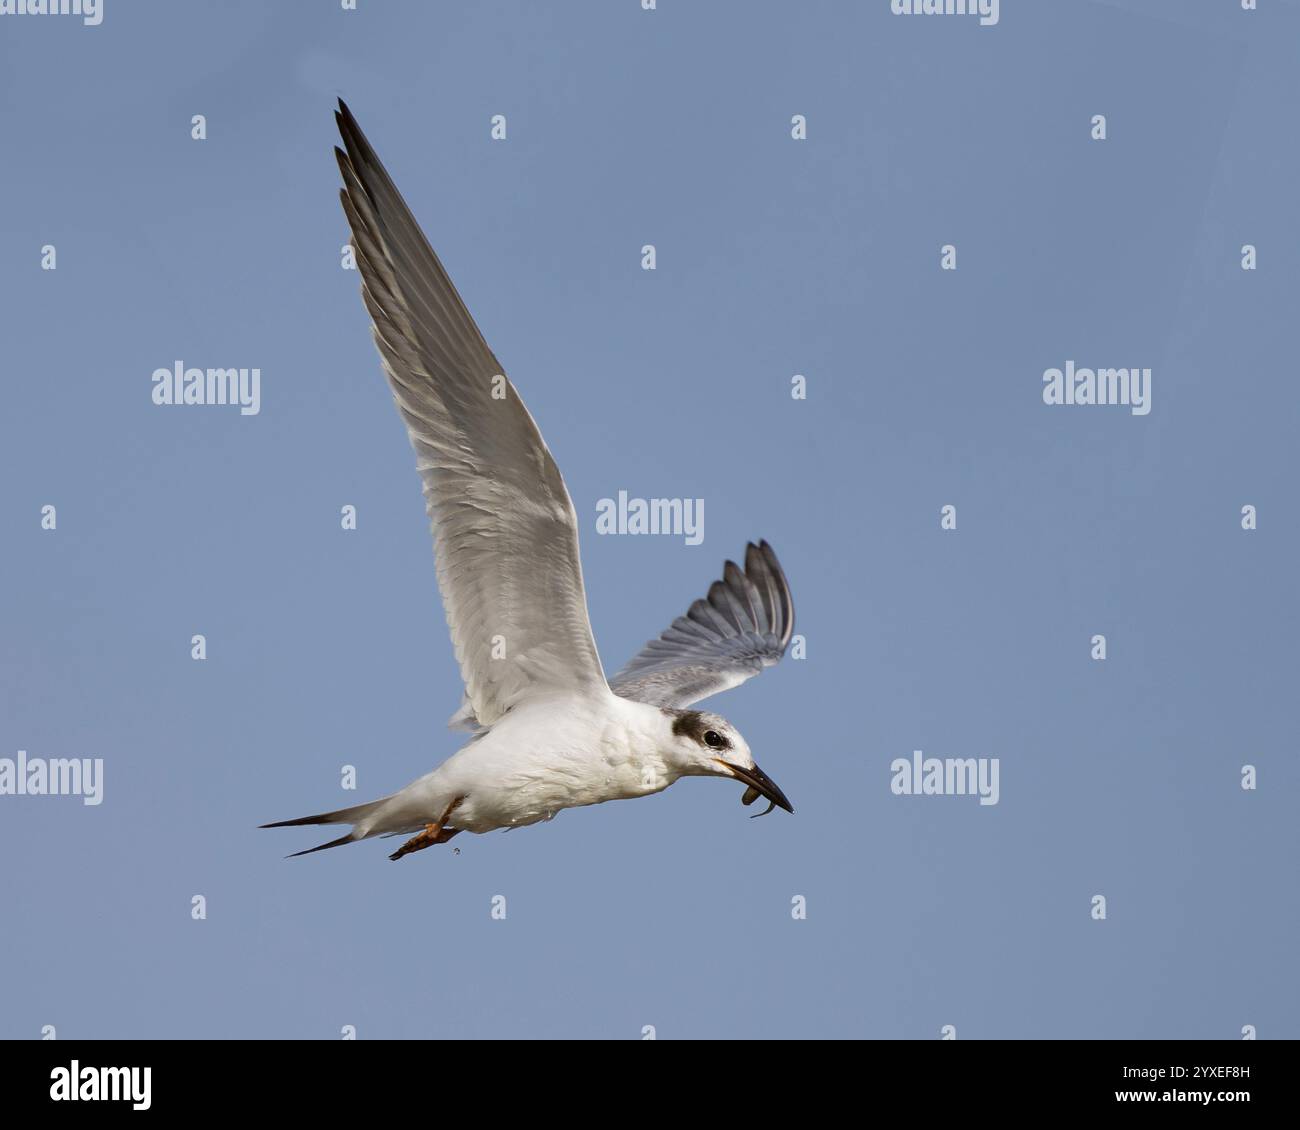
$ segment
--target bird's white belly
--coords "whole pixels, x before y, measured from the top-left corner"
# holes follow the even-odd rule
[[[663,790],[676,779],[653,744],[641,739],[637,726],[627,726],[621,717],[585,718],[580,710],[558,715],[554,710],[512,718],[457,753],[422,781],[434,806],[462,797],[447,824],[471,833],[525,826],[549,819],[564,809],[647,795]]]
[[[627,762],[609,763],[597,756],[575,755],[545,759],[489,780],[481,780],[468,789],[449,823],[466,831],[481,832],[502,828],[527,826],[551,818],[563,809],[643,796],[659,791],[670,783]]]

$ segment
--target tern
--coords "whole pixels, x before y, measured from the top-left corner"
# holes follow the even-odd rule
[[[718,714],[689,708],[779,662],[788,647],[794,624],[791,590],[769,543],[748,544],[743,569],[728,560],[720,580],[608,681],[589,624],[573,504],[555,461],[420,228],[342,99],[335,116],[345,149],[334,148],[343,181],[341,196],[373,334],[394,399],[414,449],[433,532],[437,578],[465,694],[449,725],[472,733],[466,744],[431,772],[389,796],[349,808],[262,826],[351,824],[348,834],[294,855],[298,856],[382,835],[412,835],[390,860],[445,842],[461,832],[483,833],[547,821],[564,809],[656,794],[684,776],[713,776],[742,782],[746,806],[759,798],[793,813],[785,794],[756,764],[746,740]]]

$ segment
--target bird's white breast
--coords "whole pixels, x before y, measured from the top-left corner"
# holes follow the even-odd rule
[[[437,789],[435,805],[443,798],[465,797],[449,823],[466,831],[479,832],[526,825],[551,818],[562,809],[651,794],[667,787],[678,777],[661,756],[665,724],[660,710],[611,695],[602,700],[557,698],[519,708],[496,724],[488,734],[470,743],[421,782]]]

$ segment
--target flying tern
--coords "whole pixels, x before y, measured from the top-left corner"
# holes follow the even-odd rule
[[[437,578],[466,695],[450,725],[473,732],[467,743],[434,770],[388,797],[339,810],[263,826],[351,824],[348,834],[294,855],[303,855],[380,835],[412,835],[390,859],[446,842],[461,831],[478,833],[531,825],[568,808],[658,793],[683,776],[715,776],[742,782],[746,806],[759,798],[793,813],[785,794],[756,764],[744,737],[718,714],[688,708],[700,700],[737,685],[782,659],[793,632],[793,605],[784,572],[767,542],[747,545],[743,570],[729,560],[709,591],[608,681],[589,625],[573,503],[551,453],[407,206],[342,99],[336,115],[345,148],[335,150],[343,181],[341,199],[383,369],[414,449],[433,532]]]

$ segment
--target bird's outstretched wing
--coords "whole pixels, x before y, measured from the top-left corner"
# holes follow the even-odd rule
[[[792,599],[785,575],[770,545],[765,541],[747,546],[744,571],[728,560],[722,578],[711,585],[706,599],[698,599],[656,639],[651,641],[609,682],[612,690],[622,697],[664,707],[681,708],[741,683],[782,658],[792,636],[794,620]]]
[[[547,692],[607,694],[602,668],[590,628],[580,564],[575,512],[563,479],[534,422],[479,331],[440,262],[348,108],[341,102],[336,116],[346,151],[335,150],[344,183],[341,195],[376,343],[398,408],[414,447],[433,526],[437,577],[468,700],[479,725],[490,726],[519,701]]]

